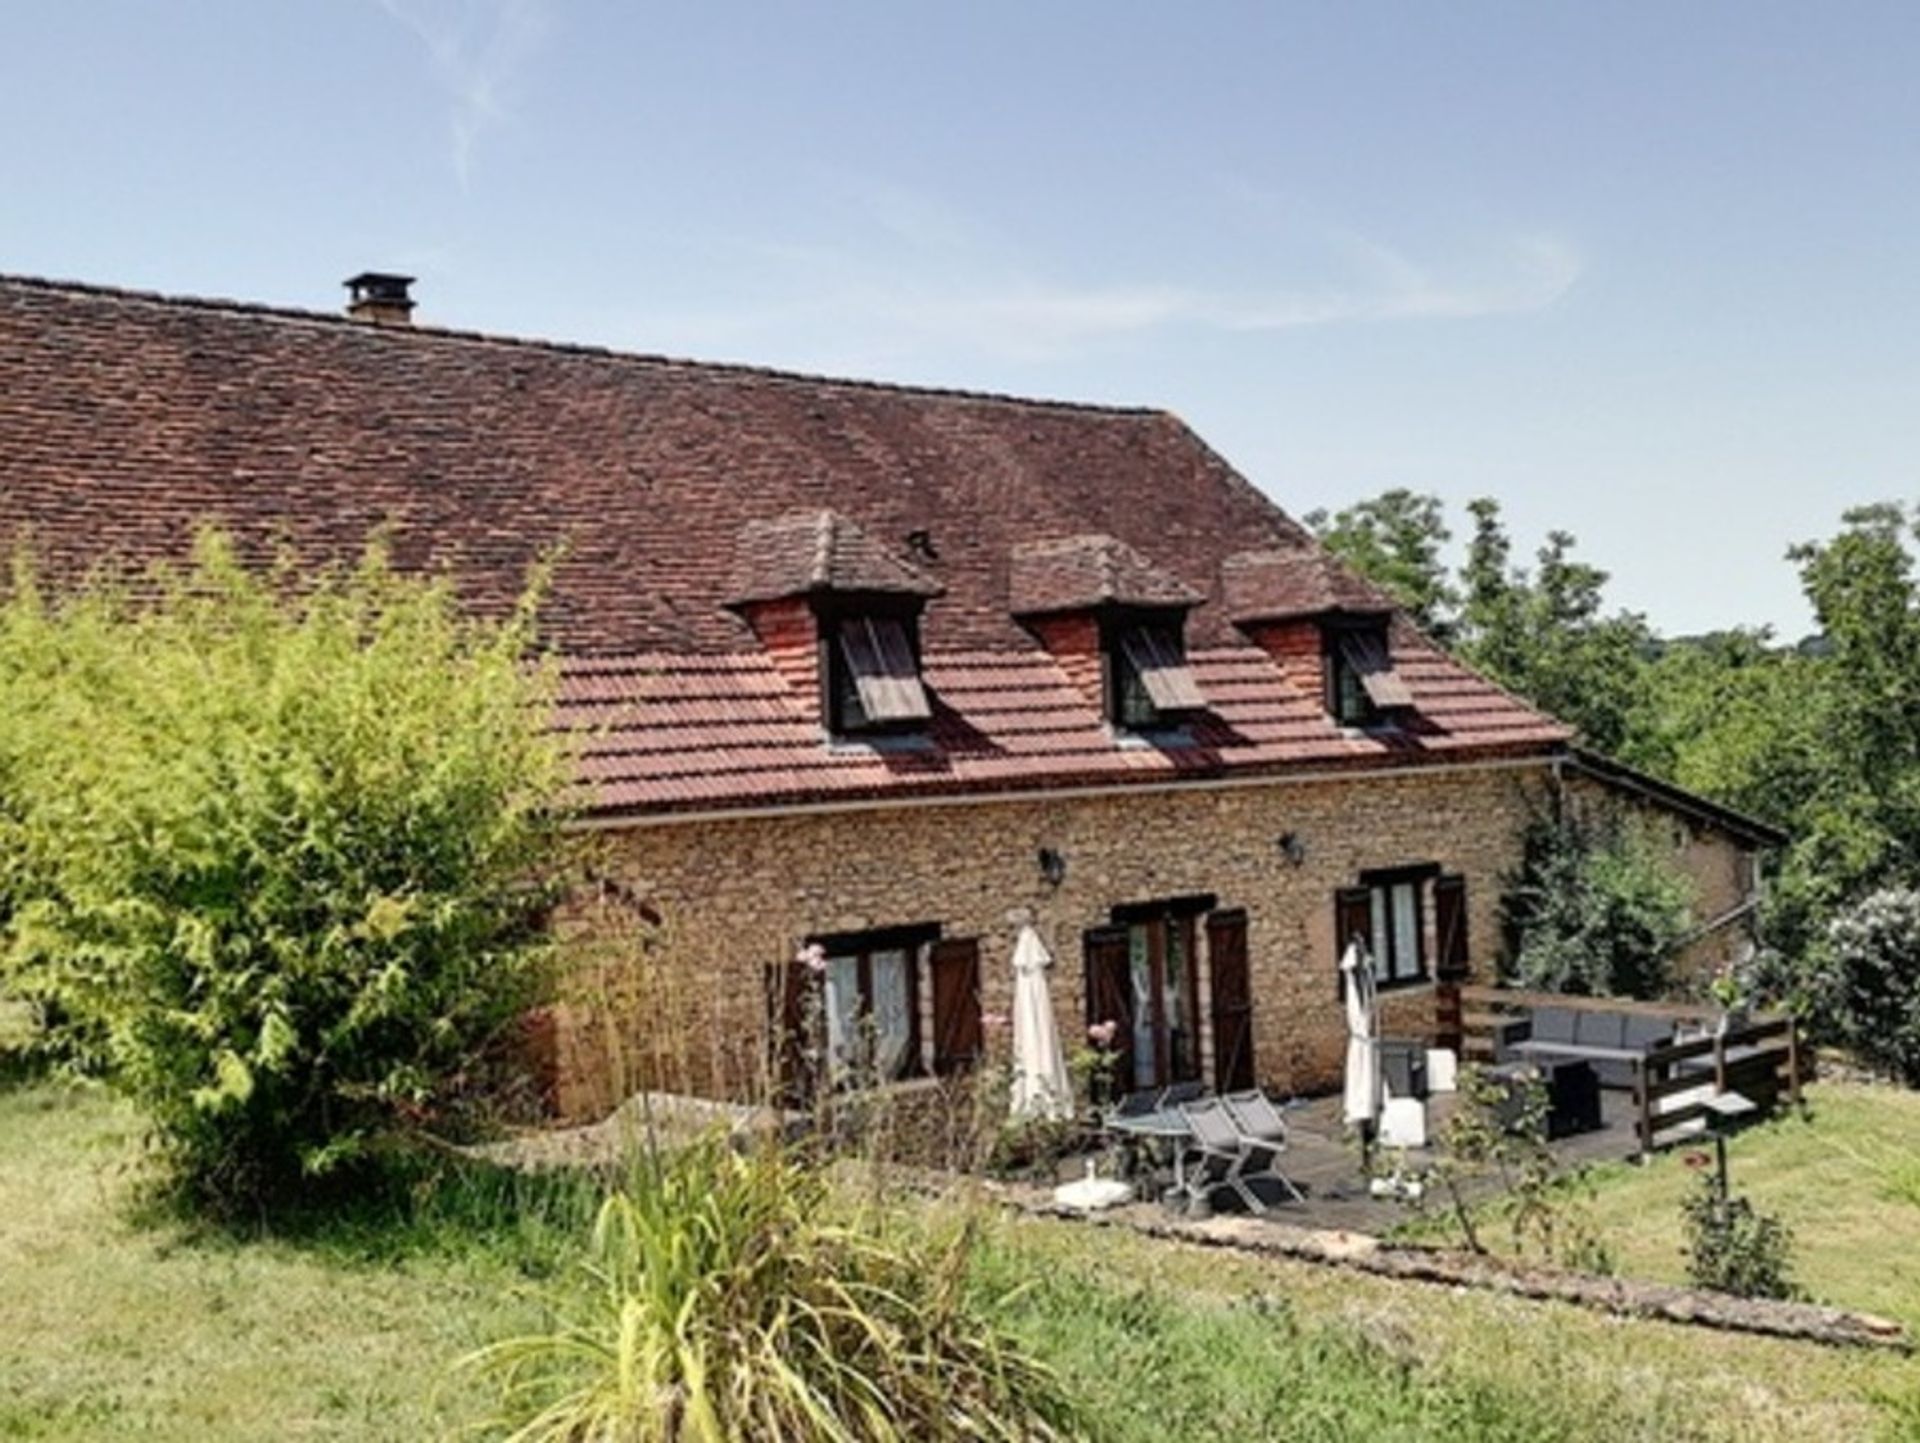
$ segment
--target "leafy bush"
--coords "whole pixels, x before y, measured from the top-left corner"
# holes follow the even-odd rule
[[[1866,897],[1830,924],[1815,1001],[1827,1025],[1863,1060],[1889,1071],[1910,1086],[1920,1086],[1920,890],[1887,887]]]
[[[1668,984],[1671,957],[1689,924],[1690,883],[1659,856],[1638,828],[1617,817],[1584,820],[1571,816],[1534,816],[1523,831],[1521,864],[1507,879],[1501,906],[1511,978],[1522,986],[1575,994],[1657,997]]]
[[[1791,1231],[1778,1218],[1758,1212],[1747,1197],[1729,1194],[1712,1170],[1701,1172],[1699,1188],[1681,1202],[1687,1241],[1684,1246],[1690,1279],[1696,1286],[1748,1298],[1793,1299],[1803,1295],[1790,1276]]]
[[[587,1292],[556,1297],[554,1330],[495,1343],[463,1361],[501,1387],[503,1423],[521,1443],[570,1443],[590,1439],[669,1443],[696,1439],[772,1443],[886,1443],[909,1439],[1044,1440],[1072,1435],[1073,1411],[1057,1380],[995,1326],[968,1278],[974,1237],[964,1226],[942,1241],[888,1234],[874,1217],[837,1223],[822,1174],[770,1146],[742,1156],[711,1139],[675,1154],[647,1160],[629,1186],[607,1198],[593,1230]]]
[[[194,1195],[222,1207],[266,1201],[361,1155],[382,1130],[430,1117],[525,1004],[538,979],[564,760],[544,730],[547,673],[526,663],[531,607],[502,624],[462,620],[447,584],[396,576],[376,545],[356,568],[299,583],[286,565],[264,576],[246,570],[223,539],[206,536],[187,571],[148,577],[140,599],[98,587],[59,605],[43,599],[22,567],[0,618],[0,983],[58,1023],[67,1054],[102,1073],[140,1105]]]

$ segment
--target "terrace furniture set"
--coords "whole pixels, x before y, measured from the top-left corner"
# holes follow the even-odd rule
[[[1130,1171],[1145,1171],[1137,1152],[1141,1146],[1160,1151],[1170,1161],[1171,1185],[1163,1196],[1167,1203],[1197,1213],[1208,1212],[1219,1195],[1230,1195],[1249,1212],[1266,1213],[1272,1205],[1261,1194],[1263,1184],[1285,1201],[1304,1202],[1301,1192],[1283,1173],[1280,1160],[1287,1147],[1287,1128],[1278,1108],[1259,1089],[1209,1097],[1200,1084],[1182,1084],[1172,1088],[1131,1094],[1114,1107],[1105,1120],[1106,1130],[1134,1154],[1129,1160]]]

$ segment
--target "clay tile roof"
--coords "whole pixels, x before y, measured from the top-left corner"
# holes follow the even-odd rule
[[[249,557],[284,547],[311,564],[350,560],[381,527],[401,568],[444,570],[477,613],[510,611],[531,567],[552,559],[541,637],[563,662],[558,726],[580,734],[587,804],[607,814],[750,808],[782,803],[1138,783],[1312,767],[1394,767],[1563,749],[1568,731],[1399,626],[1388,639],[1419,724],[1399,734],[1352,736],[1212,605],[1186,625],[1188,662],[1206,705],[1176,744],[1120,747],[1091,700],[1014,613],[1109,604],[1187,607],[1224,594],[1239,614],[1328,608],[1387,610],[1385,599],[1319,554],[1312,537],[1168,412],[850,381],[414,326],[373,326],[330,315],[0,276],[0,552],[27,540],[48,583],[62,586],[97,568],[180,559],[199,524],[219,523]],[[825,586],[928,597],[918,640],[933,713],[923,745],[899,750],[824,744],[817,691],[781,663],[728,601]],[[904,537],[925,531],[925,555],[905,556]]]
[[[1109,534],[1086,534],[1017,545],[1012,552],[1010,606],[1013,615],[1024,616],[1105,606],[1194,607],[1205,600],[1204,594],[1155,566],[1137,550]]]
[[[1392,599],[1321,547],[1273,547],[1237,553],[1222,561],[1222,597],[1226,614],[1236,624],[1273,621],[1335,613],[1387,615],[1396,609]]]
[[[736,543],[729,605],[824,593],[892,594],[930,598],[944,594],[944,587],[920,568],[892,554],[848,519],[826,508],[793,513],[767,520],[751,520],[741,528]]]

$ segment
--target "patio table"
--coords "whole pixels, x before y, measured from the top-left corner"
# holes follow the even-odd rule
[[[1130,1116],[1111,1116],[1106,1120],[1107,1131],[1128,1135],[1166,1148],[1171,1152],[1175,1190],[1185,1192],[1184,1162],[1186,1148],[1182,1145],[1192,1137],[1191,1127],[1179,1109],[1164,1109]]]

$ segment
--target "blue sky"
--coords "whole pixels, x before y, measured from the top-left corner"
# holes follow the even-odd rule
[[[1560,525],[1615,576],[1614,596],[1673,632],[1762,620],[1796,635],[1807,623],[1784,547],[1832,531],[1845,505],[1920,493],[1920,5],[1209,4],[629,4],[528,0],[185,0],[176,4],[12,0],[0,21],[0,270],[330,309],[348,272],[382,266],[418,273],[422,321],[885,378],[1170,407],[1294,513],[1405,484],[1449,499],[1498,495],[1523,544]]]

